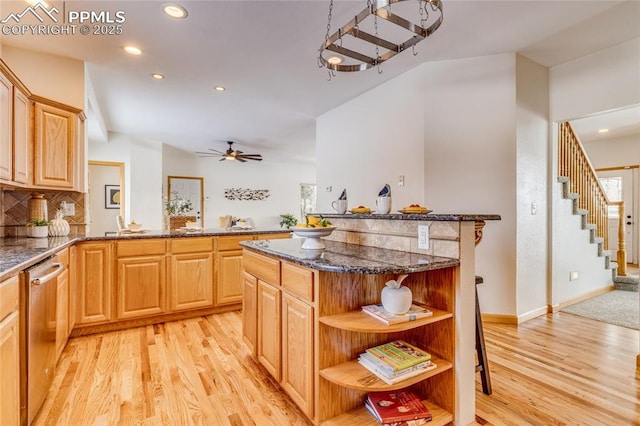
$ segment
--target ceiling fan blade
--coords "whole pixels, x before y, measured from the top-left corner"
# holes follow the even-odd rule
[[[246,162],[246,160],[244,158],[240,157],[236,157],[236,160],[240,162]]]
[[[226,153],[223,152],[215,149],[209,148],[208,148],[209,150],[219,154],[222,155]]]
[[[243,158],[258,159],[262,159],[262,156],[259,154],[244,154],[240,156]]]

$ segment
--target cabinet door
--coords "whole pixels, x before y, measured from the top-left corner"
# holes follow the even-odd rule
[[[76,275],[78,291],[77,315],[77,324],[82,325],[106,322],[112,320],[111,305],[112,283],[112,252],[111,243],[83,243],[78,245],[76,251]]]
[[[283,292],[282,303],[282,376],[281,385],[298,406],[311,418],[313,418],[313,376],[314,372],[313,363],[313,307]]]
[[[170,307],[171,311],[210,307],[213,305],[213,288],[214,284],[213,271],[213,255],[210,251],[205,253],[197,253],[173,255],[171,262],[171,284]]]
[[[34,109],[35,117],[34,169],[34,185],[39,186],[71,189],[74,184],[74,170],[75,152],[77,148],[77,136],[76,115],[72,112],[37,102]]]
[[[66,344],[70,332],[69,327],[69,270],[65,269],[57,278],[56,314],[56,360],[59,359],[60,355]]]
[[[69,335],[75,326],[77,318],[76,311],[77,313],[77,302],[75,297],[78,293],[77,286],[77,256],[76,252],[77,248],[75,244],[69,248],[69,308],[68,310],[69,314],[68,318],[69,328]]]
[[[263,365],[276,380],[280,382],[281,372],[281,291],[264,281],[258,280],[258,296],[257,298],[258,310],[257,322],[258,326],[258,336],[257,355],[259,360]]]
[[[0,180],[12,181],[13,146],[12,133],[12,123],[13,117],[12,113],[13,99],[12,95],[13,87],[12,83],[0,73]]]
[[[216,306],[238,303],[242,301],[242,250],[227,251],[219,252],[217,256],[216,289]]]
[[[243,323],[243,340],[254,356],[256,354],[257,334],[257,279],[251,275],[243,271],[242,279],[243,281],[243,307],[242,311]]]
[[[118,270],[117,289],[117,319],[128,319],[161,314],[166,311],[166,290],[165,255],[145,256],[118,259],[117,266]]]
[[[15,311],[8,316],[4,320],[0,321],[0,364],[3,368],[0,368],[0,425],[20,425],[20,389],[19,391],[20,379],[19,348],[19,321],[18,312]]]
[[[13,153],[14,157],[13,166],[13,182],[26,185],[31,184],[31,123],[30,102],[26,95],[14,86],[13,109],[14,113],[13,120]]]

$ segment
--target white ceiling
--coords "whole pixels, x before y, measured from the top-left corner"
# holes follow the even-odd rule
[[[438,31],[417,46],[418,56],[406,51],[382,66],[382,75],[374,70],[355,73],[341,73],[329,81],[327,72],[318,68],[316,56],[326,32],[329,0],[235,1],[179,1],[190,13],[185,20],[175,20],[163,15],[160,6],[166,1],[67,1],[64,5],[68,10],[125,11],[122,36],[3,36],[2,44],[56,54],[86,61],[98,104],[95,111],[89,111],[90,120],[100,110],[108,130],[160,141],[190,151],[226,148],[225,140],[236,140],[243,151],[266,153],[284,148],[302,158],[314,155],[315,117],[424,62],[514,52],[518,52],[545,66],[553,66],[640,36],[640,1],[577,1],[524,1],[444,0],[444,22]],[[366,1],[335,0],[331,32],[343,25],[365,6]],[[25,9],[24,1],[2,1],[2,14]],[[140,57],[127,56],[121,48],[126,44],[133,44],[144,50]],[[154,71],[167,77],[159,82],[149,77]],[[215,85],[226,86],[226,92],[214,92]],[[61,8],[63,1],[48,1]]]

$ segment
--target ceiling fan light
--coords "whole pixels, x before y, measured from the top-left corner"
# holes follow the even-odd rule
[[[327,58],[327,62],[332,65],[336,65],[340,64],[345,60],[341,56],[331,56]]]

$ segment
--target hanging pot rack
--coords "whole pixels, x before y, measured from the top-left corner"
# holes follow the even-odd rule
[[[357,14],[346,24],[329,36],[332,13],[333,0],[331,0],[329,12],[326,38],[319,51],[318,61],[319,67],[324,67],[331,71],[350,72],[363,71],[379,65],[390,59],[409,48],[413,48],[418,43],[436,31],[440,26],[443,19],[442,4],[441,0],[417,0],[421,17],[420,24],[416,24],[401,16],[393,13],[390,9],[393,4],[414,0],[385,0],[367,1],[367,7]],[[382,38],[378,33],[378,17],[396,25],[411,33],[411,37],[407,40],[398,44]],[[375,57],[356,50],[343,47],[342,40],[347,34],[375,46]],[[356,64],[331,63],[323,55],[327,50],[355,60]],[[358,26],[370,16],[374,16],[375,24],[375,35],[362,30]],[[432,12],[440,14],[436,20],[425,28],[426,19],[423,14],[429,15],[428,6]],[[379,48],[387,49],[384,53],[380,54]]]

